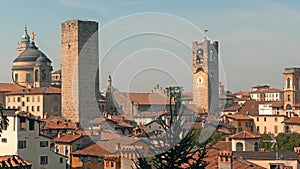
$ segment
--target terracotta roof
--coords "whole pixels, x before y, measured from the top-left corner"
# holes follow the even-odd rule
[[[159,117],[159,116],[168,114],[168,112],[162,111],[158,112],[142,112],[137,115],[133,116],[136,117]]]
[[[236,104],[238,105],[235,105],[228,107],[225,108],[224,111],[239,111],[242,106],[243,105]]]
[[[13,83],[0,83],[0,92],[9,92],[23,89],[25,88]]]
[[[0,167],[3,168],[12,168],[27,167],[32,166],[32,164],[20,158],[19,156],[15,155],[7,155],[5,156],[0,156]]]
[[[229,138],[238,139],[257,139],[261,137],[260,135],[257,135],[253,133],[247,131],[243,131],[238,133],[237,133],[230,136]]]
[[[74,155],[86,155],[93,156],[104,157],[105,155],[112,154],[110,153],[95,143],[94,143],[90,145],[81,150],[75,151],[77,152],[71,153]]]
[[[215,169],[219,168],[218,165],[218,161],[220,150],[215,148],[210,148],[212,149],[208,149],[207,151],[206,158],[205,156],[204,161],[206,161],[208,163],[205,169]],[[258,165],[245,160],[240,159],[240,158],[233,155],[232,168],[235,169],[267,169],[263,167],[262,167]]]
[[[136,103],[144,105],[155,104],[165,104],[165,105],[169,104],[169,100],[168,96],[161,95],[157,93],[126,93],[126,96],[129,97],[130,101],[136,102]],[[172,101],[172,104],[174,104],[174,101]]]
[[[282,101],[275,101],[271,102],[272,106],[273,107],[283,107],[284,106],[284,102]]]
[[[237,96],[235,95],[242,95],[244,97],[249,97],[250,95],[250,93],[249,92],[239,91],[240,92],[236,92],[231,95]]]
[[[238,113],[246,115],[249,114],[259,114],[259,108],[258,110],[259,104],[270,104],[273,102],[269,101],[256,101],[252,100],[250,101],[246,101],[243,105],[239,112]]]
[[[88,122],[91,124],[100,124],[105,121],[107,120],[103,117],[98,117],[100,118],[95,118]]]
[[[219,150],[232,151],[232,145],[231,141],[220,141],[216,143],[213,147]]]
[[[27,94],[59,94],[61,93],[61,89],[60,88],[50,87],[42,87],[38,88],[26,89],[18,90],[6,93],[8,95],[12,95]]]
[[[62,134],[62,135],[53,139],[53,140],[51,141],[56,142],[71,143],[83,137],[87,137],[82,135],[66,134]]]
[[[42,125],[42,129],[74,129],[74,130],[78,128],[76,123],[71,122],[67,121],[63,118],[59,116],[54,116],[40,120],[43,121],[45,123],[43,127]]]
[[[202,122],[186,122],[188,123],[184,123],[183,126],[184,129],[202,129],[203,125]]]
[[[232,119],[241,120],[254,120],[252,118],[247,115],[242,115],[244,114],[236,113],[238,114],[228,115],[223,115],[225,116]]]
[[[103,141],[96,142],[98,143],[96,144],[103,148],[107,151],[112,152],[116,152],[117,150],[116,151],[116,146],[119,142],[121,146],[128,145],[135,145],[133,144],[139,141],[145,141],[142,139],[135,139],[130,137],[124,136],[116,138],[114,138],[109,140]]]
[[[293,117],[289,119],[283,121],[282,123],[295,124],[300,124],[300,117],[296,116],[294,117]]]

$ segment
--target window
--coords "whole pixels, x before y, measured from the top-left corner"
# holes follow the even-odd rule
[[[60,163],[63,163],[63,157],[60,157]]]
[[[26,101],[29,102],[30,102],[30,98],[28,97],[26,97]]]
[[[65,151],[65,155],[67,156],[69,152],[68,151],[68,146],[66,146],[64,147]]]
[[[241,122],[238,122],[238,126],[241,126]]]
[[[10,102],[10,97],[8,97],[8,102]]]
[[[276,116],[274,120],[275,120],[276,123],[278,120],[278,118]]]
[[[251,122],[246,122],[246,126],[247,128],[251,128]]]
[[[34,96],[32,96],[32,102],[34,102]]]
[[[38,70],[35,70],[35,80],[37,83],[38,79]]]
[[[15,77],[15,82],[18,82],[18,74],[16,72]]]
[[[48,147],[48,141],[40,141],[40,147]]]
[[[274,127],[274,133],[278,133],[278,126],[276,124]]]
[[[87,156],[87,162],[91,162],[91,157],[89,156]]]
[[[257,133],[258,131],[258,134],[260,129],[258,125],[257,127]]]
[[[48,156],[40,156],[40,164],[43,165],[47,165],[48,163]]]
[[[40,102],[40,96],[37,96],[37,101]]]
[[[291,111],[292,109],[292,107],[289,103],[286,107],[287,112],[288,111]]]
[[[258,142],[255,142],[254,147],[254,151],[259,151],[259,146]]]
[[[290,78],[287,78],[286,84],[287,88],[290,88],[291,85]]]
[[[31,82],[31,74],[30,73],[26,73],[26,82]]]
[[[16,97],[13,97],[13,101],[14,103],[16,99],[14,98]]]
[[[238,132],[242,132],[242,128],[240,126],[238,129]]]
[[[243,144],[241,142],[237,142],[239,143],[236,143],[236,151],[243,151]]]
[[[34,119],[29,119],[29,130],[34,130],[34,124],[35,126],[34,122]]]
[[[23,108],[25,106],[25,102],[23,100],[22,105]]]
[[[7,138],[2,138],[1,141],[3,143],[7,143]]]
[[[264,119],[265,123],[267,121],[265,116]]]
[[[26,106],[26,110],[28,113],[29,109],[29,106]]]
[[[20,130],[26,130],[26,118],[24,117],[20,117]]]
[[[97,158],[97,163],[99,164],[103,162],[102,158],[100,157]]]
[[[34,111],[34,106],[32,106],[32,111]]]
[[[19,150],[20,149],[25,149],[26,147],[26,140],[20,140],[18,143]]]
[[[21,102],[21,97],[17,97],[17,102]]]
[[[257,117],[257,121],[259,121],[259,117]]]
[[[37,111],[40,111],[40,106],[37,106]]]
[[[288,96],[287,100],[290,101],[291,101],[290,97],[290,93],[289,95],[288,93],[287,98]]]
[[[264,126],[264,134],[268,133],[267,132],[267,128],[268,127]]]
[[[300,79],[296,78],[296,80],[295,84],[296,82],[295,86],[295,90],[299,90],[299,80]]]

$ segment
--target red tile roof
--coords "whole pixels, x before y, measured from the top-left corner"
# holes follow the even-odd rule
[[[157,93],[127,93],[126,96],[129,97],[130,100],[139,104],[145,105],[154,104],[165,104],[165,105],[169,104],[169,97],[167,96],[161,95]],[[173,104],[174,104],[173,100],[172,103]]]
[[[90,124],[100,124],[106,121],[107,120],[103,117],[98,117],[100,118],[91,119],[93,120],[89,121]]]
[[[80,135],[66,134],[62,134],[62,135],[57,137],[52,140],[54,142],[70,143],[71,143],[83,137],[88,137],[86,136]]]
[[[272,88],[268,88],[270,89],[265,89],[253,91],[250,93],[283,93],[283,90],[282,89]]]
[[[84,155],[93,156],[104,157],[106,155],[111,154],[111,153],[105,150],[101,147],[95,143],[94,143],[90,145],[81,150],[79,150],[71,154],[76,155]]]
[[[42,87],[38,88],[26,89],[18,90],[6,93],[8,95],[12,95],[27,94],[59,94],[61,93],[61,89],[60,88],[50,87]]]
[[[78,128],[76,123],[71,122],[67,121],[63,118],[59,116],[54,116],[40,120],[42,121],[46,124],[43,126],[42,125],[43,129],[74,129],[74,130]]]
[[[296,116],[297,117],[293,117],[289,119],[283,121],[282,123],[295,124],[300,124],[300,117]]]
[[[244,114],[236,113],[238,114],[228,115],[223,115],[225,116],[232,119],[239,120],[254,120],[252,118],[247,115],[242,115]]]
[[[229,138],[238,139],[257,139],[261,137],[260,135],[257,135],[253,133],[247,131],[243,131],[238,133],[237,133],[230,136]]]
[[[23,89],[25,88],[13,83],[0,83],[0,92],[9,92]]]
[[[28,167],[32,166],[32,164],[20,158],[19,156],[15,155],[6,155],[4,156],[0,156],[0,167],[3,168],[11,168]]]
[[[258,111],[259,104],[270,104],[273,102],[269,101],[256,101],[250,100],[252,101],[246,101],[243,105],[239,112],[241,114],[247,115],[248,114],[259,114],[259,109]]]
[[[243,105],[236,104],[238,105],[235,105],[225,108],[224,111],[239,111],[242,106]]]

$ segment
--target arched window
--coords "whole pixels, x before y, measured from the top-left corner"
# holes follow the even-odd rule
[[[202,61],[203,61],[203,50],[202,49],[198,49],[197,52],[196,62],[198,63]]]
[[[286,107],[287,112],[288,111],[291,111],[292,109],[292,107],[289,103]]]
[[[287,88],[290,88],[291,85],[290,80],[291,82],[290,78],[287,78],[286,84]]]
[[[38,70],[35,70],[35,80],[37,83],[38,79]]]
[[[254,147],[254,151],[259,151],[259,146],[258,142],[255,142]]]
[[[237,142],[239,143],[236,143],[236,151],[243,151],[243,144],[241,142]]]

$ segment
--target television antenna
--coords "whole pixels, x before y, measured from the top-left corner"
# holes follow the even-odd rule
[[[271,149],[274,149],[274,146],[276,146],[275,152],[276,156],[276,169],[279,169],[278,160],[278,143],[276,139],[272,133],[270,136],[272,140],[263,140],[263,142],[270,143],[274,143],[271,145]]]

